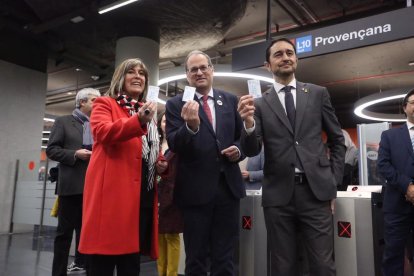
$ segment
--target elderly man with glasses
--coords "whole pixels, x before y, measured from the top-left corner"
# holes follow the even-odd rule
[[[183,95],[179,95],[166,102],[166,131],[169,148],[178,155],[177,176],[174,197],[175,201],[182,211],[184,223],[184,239],[186,255],[186,264],[185,275],[208,275],[207,260],[209,256],[211,261],[210,275],[234,275],[234,249],[238,240],[239,222],[239,199],[245,196],[244,185],[238,163],[243,157],[239,149],[239,139],[241,134],[242,122],[237,110],[237,97],[229,93],[212,88],[214,71],[210,57],[201,51],[192,51],[187,57],[185,63],[188,83],[197,89],[193,100],[183,102]]]

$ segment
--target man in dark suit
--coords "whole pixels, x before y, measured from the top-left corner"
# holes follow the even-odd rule
[[[234,275],[234,249],[239,235],[239,199],[245,196],[245,191],[238,162],[242,157],[239,147],[239,140],[242,126],[242,122],[237,110],[237,97],[228,93],[212,88],[214,69],[209,56],[199,51],[192,51],[186,58],[185,67],[189,84],[197,89],[194,99],[186,102],[182,102],[182,94],[169,100],[166,105],[166,131],[169,148],[178,155],[178,161],[174,199],[182,211],[184,224],[184,239],[186,255],[186,262],[185,275],[189,276],[194,275],[198,276],[207,275],[207,259],[209,255],[211,263],[210,275]]]
[[[386,180],[384,192],[383,213],[384,211],[384,234],[385,246],[383,256],[383,275],[386,276],[404,275],[404,265],[405,247],[408,242],[408,237],[413,234],[414,228],[414,155],[413,151],[414,139],[414,88],[405,97],[403,101],[403,108],[407,118],[407,122],[399,127],[382,132],[379,148],[377,166],[380,173]],[[407,245],[412,247],[412,243]]]
[[[82,217],[82,208],[84,181],[87,168],[92,151],[93,140],[90,131],[89,122],[89,118],[94,100],[101,95],[98,90],[90,88],[86,88],[79,91],[76,96],[76,108],[71,115],[62,116],[56,119],[51,131],[46,152],[47,156],[53,160],[59,162],[59,172],[57,184],[57,193],[59,197],[58,218],[58,222],[57,231],[54,243],[54,256],[52,268],[52,276],[60,276],[70,274],[83,272],[85,263],[84,256],[77,251],[80,236]],[[74,229],[76,232],[76,248],[75,261],[68,267],[68,258]]]
[[[296,50],[294,44],[286,39],[279,39],[272,42],[267,49],[265,66],[273,75],[275,82],[272,88],[255,101],[250,95],[241,96],[238,109],[245,125],[241,140],[241,145],[244,153],[248,156],[253,156],[259,153],[264,143],[265,157],[262,201],[268,238],[268,243],[271,253],[271,275],[298,275],[297,256],[297,233],[300,233],[309,263],[309,275],[335,275],[335,267],[333,257],[333,223],[332,219],[333,203],[336,196],[336,186],[341,183],[343,171],[345,149],[343,135],[333,109],[327,89],[316,85],[297,81],[294,74],[297,66]],[[322,138],[322,131],[325,131],[330,152],[329,159]]]

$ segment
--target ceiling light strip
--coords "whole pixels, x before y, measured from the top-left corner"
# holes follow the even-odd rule
[[[126,0],[128,1],[123,0],[121,1],[117,1],[109,5],[103,7],[98,10],[99,14],[103,14],[105,13],[121,7],[132,3],[137,1],[139,0]]]

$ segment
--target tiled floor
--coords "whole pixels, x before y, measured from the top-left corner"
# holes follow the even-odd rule
[[[53,238],[54,233],[53,229],[45,231],[42,237],[38,237],[37,231],[27,233],[8,235],[0,235],[0,276],[50,276],[53,256]],[[141,265],[141,275],[146,276],[157,276],[156,266],[155,262],[144,259]]]

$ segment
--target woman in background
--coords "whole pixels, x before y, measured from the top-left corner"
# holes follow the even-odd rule
[[[138,275],[140,270],[140,255],[146,248],[153,259],[157,258],[158,252],[157,213],[158,215],[156,187],[150,177],[154,175],[152,165],[144,164],[143,159],[149,163],[154,162],[159,149],[157,144],[156,154],[151,146],[155,131],[152,122],[157,107],[155,102],[142,102],[148,88],[148,71],[141,59],[127,59],[116,68],[106,97],[98,98],[95,102],[90,120],[94,141],[93,152],[87,172],[84,191],[83,225],[79,251],[89,255],[88,276],[112,276],[115,268],[118,276]],[[143,244],[142,237],[148,234],[152,236]],[[151,204],[150,208],[143,211],[142,204]],[[145,224],[140,223],[144,218]]]
[[[183,233],[183,224],[180,212],[178,208],[173,202],[173,198],[177,160],[177,156],[173,152],[168,150],[168,145],[166,140],[165,127],[166,123],[165,112],[161,112],[158,117],[158,128],[160,136],[161,145],[161,149],[168,163],[168,169],[165,173],[161,175],[158,187],[159,201],[159,258],[157,261],[158,272],[159,276],[176,276],[178,273],[178,269],[180,253],[180,238],[179,233]]]
[[[338,191],[346,191],[349,184],[350,185],[358,185],[357,181],[358,177],[358,150],[351,138],[349,134],[346,130],[342,129],[342,132],[344,136],[346,149],[345,158],[345,164],[342,185],[338,186]]]

